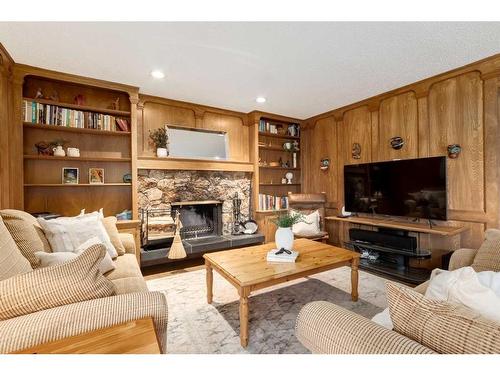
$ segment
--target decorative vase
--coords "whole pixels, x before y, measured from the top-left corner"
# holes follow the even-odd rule
[[[279,249],[283,248],[287,250],[292,250],[293,245],[294,235],[291,227],[283,228],[285,227],[280,227],[276,230],[275,237],[275,242],[277,249]]]
[[[156,153],[157,151],[157,157],[161,158],[165,158],[168,157],[168,153],[167,148],[157,148]]]
[[[57,146],[53,148],[53,152],[54,156],[62,157],[66,156],[66,154],[62,146],[60,145]]]

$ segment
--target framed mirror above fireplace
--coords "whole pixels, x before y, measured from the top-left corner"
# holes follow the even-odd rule
[[[169,153],[171,157],[183,158],[202,159],[225,160],[229,159],[229,143],[227,132],[202,129],[181,127],[173,125],[167,125],[167,130],[169,138]]]

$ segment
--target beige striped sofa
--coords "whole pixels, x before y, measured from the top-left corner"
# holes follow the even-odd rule
[[[167,305],[165,295],[160,292],[149,292],[136,259],[136,248],[133,236],[127,233],[120,233],[119,236],[126,252],[115,259],[116,269],[103,275],[113,283],[115,292],[112,296],[65,305],[5,320],[0,320],[0,353],[9,353],[40,344],[130,321],[152,316],[154,321],[156,332],[160,342],[162,352],[166,353]],[[0,216],[1,226],[5,229],[0,234],[1,238],[9,235]],[[0,251],[0,260],[7,263],[8,259],[3,258]],[[2,247],[4,242],[0,237],[0,249],[6,251]]]
[[[329,302],[317,301],[305,305],[299,313],[296,324],[296,336],[302,344],[314,353],[333,354],[431,354],[435,352],[429,348],[418,343],[405,336],[381,326],[364,317]],[[449,269],[453,270],[463,267],[472,265],[476,256],[477,250],[471,249],[459,249],[454,252],[450,260]],[[414,290],[422,294],[426,292],[428,282],[418,285]]]

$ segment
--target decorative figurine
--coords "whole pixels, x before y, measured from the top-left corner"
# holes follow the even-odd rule
[[[328,170],[330,163],[330,162],[329,158],[322,158],[320,162],[320,169],[325,171]]]
[[[458,144],[451,144],[453,145],[448,145],[447,149],[449,158],[454,159],[458,158],[458,157],[462,150],[461,146]]]
[[[85,101],[85,97],[81,94],[77,94],[79,95],[75,96],[74,100],[75,104],[80,105],[84,105]]]
[[[120,98],[118,97],[112,102],[111,107],[111,109],[118,110],[119,110],[119,106]]]
[[[42,90],[42,88],[38,88],[36,93],[35,95],[35,99],[43,98],[44,96]]]
[[[286,180],[287,178],[287,184],[292,184],[292,180],[294,176],[292,172],[287,172],[285,175]]]
[[[353,143],[352,148],[352,158],[355,159],[360,159],[361,157],[361,145],[358,143]]]
[[[59,96],[57,92],[58,91],[54,91],[52,95],[48,98],[49,100],[56,101],[58,102],[59,100]]]
[[[395,150],[399,150],[403,147],[405,143],[402,137],[397,136],[390,138],[390,143],[391,147]]]
[[[52,149],[51,145],[45,142],[42,141],[37,143],[36,142],[35,146],[37,149],[38,155],[48,156],[52,155]]]

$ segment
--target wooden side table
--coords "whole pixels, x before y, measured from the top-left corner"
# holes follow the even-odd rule
[[[13,353],[15,354],[161,354],[159,343],[155,332],[152,318],[145,318],[114,326],[42,344]]]

